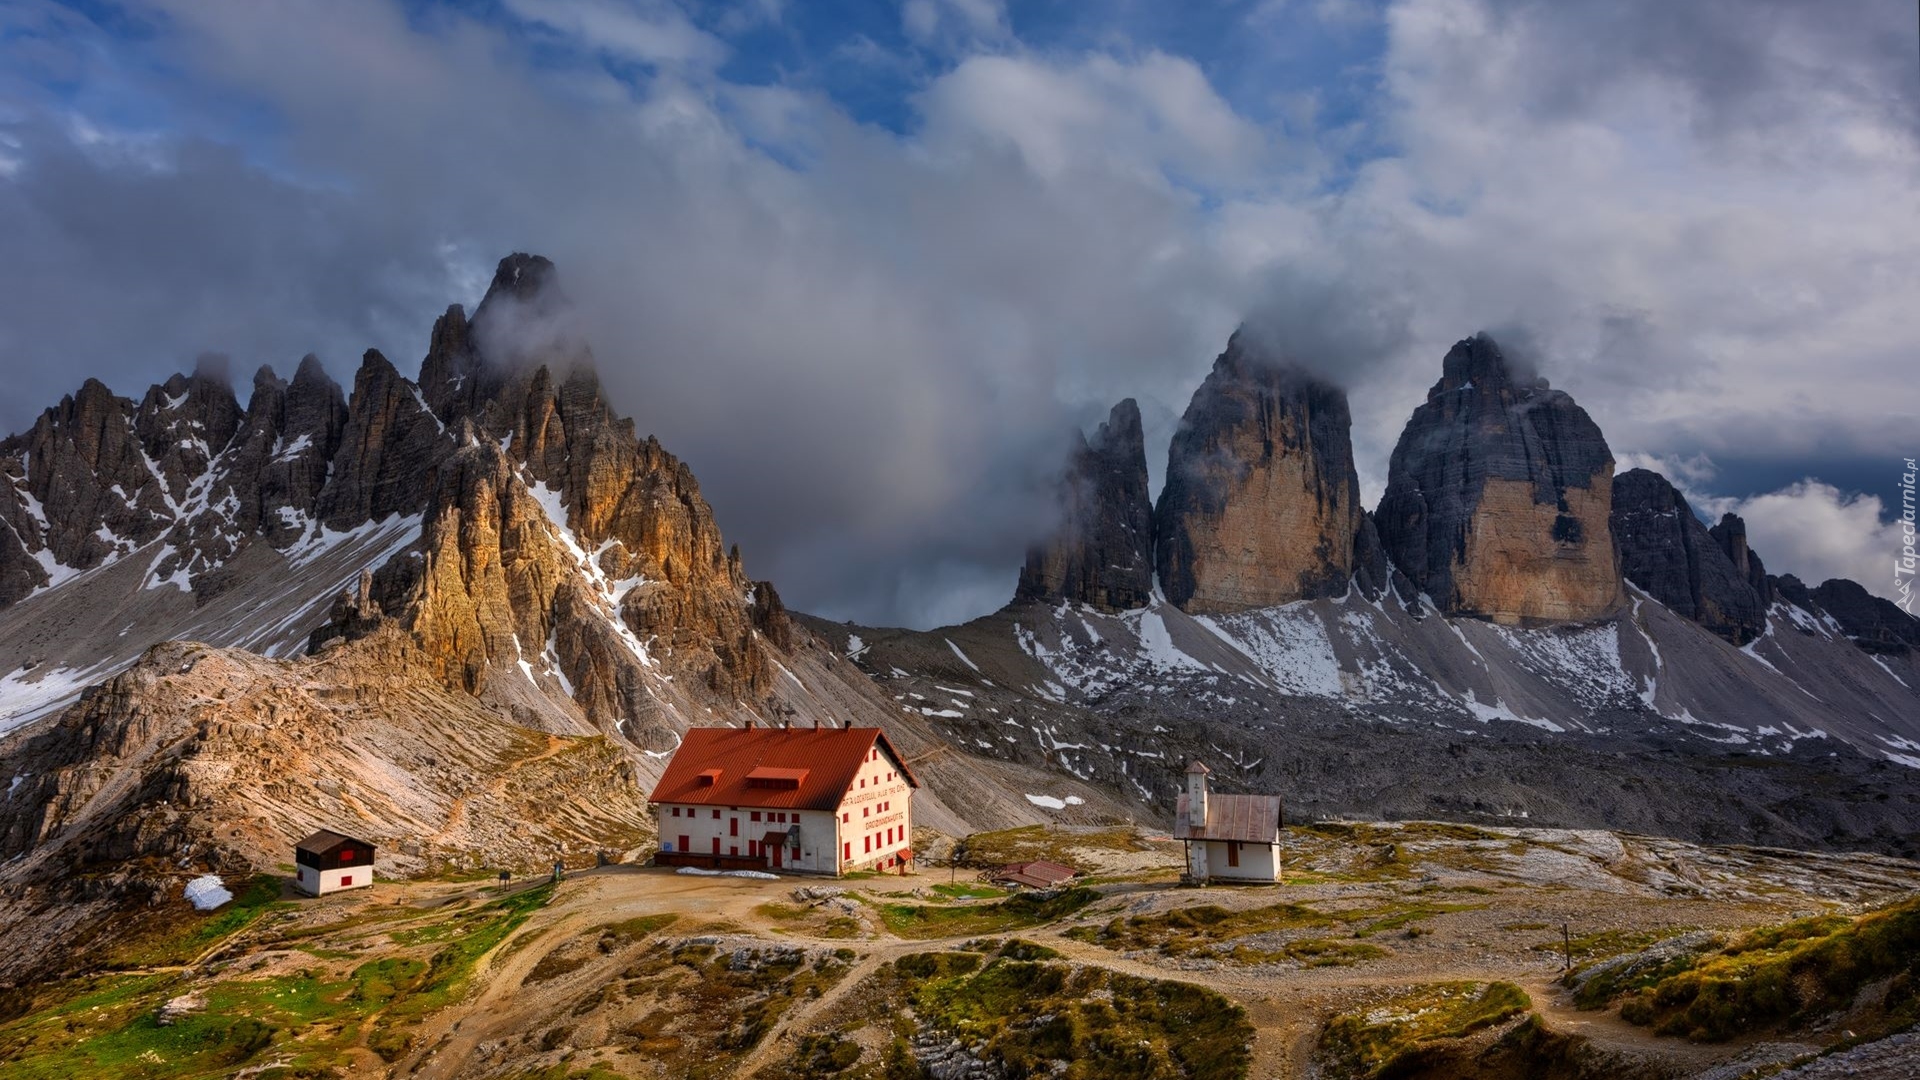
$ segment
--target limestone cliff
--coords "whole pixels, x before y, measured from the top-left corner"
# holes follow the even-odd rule
[[[1735,645],[1745,645],[1765,631],[1766,607],[1746,576],[1694,514],[1683,495],[1663,476],[1645,469],[1633,469],[1614,478],[1610,522],[1625,578],[1682,616],[1690,618]]]
[[[1153,571],[1151,552],[1153,524],[1142,424],[1137,404],[1131,397],[1116,404],[1090,440],[1077,431],[1060,489],[1061,522],[1049,540],[1030,549],[1016,589],[1016,600],[1070,601],[1112,612],[1144,606],[1151,596]]]
[[[1614,612],[1623,597],[1610,524],[1613,459],[1599,428],[1566,393],[1550,389],[1544,379],[1516,374],[1496,343],[1484,334],[1457,343],[1445,358],[1442,376],[1410,418],[1390,458],[1388,487],[1374,516],[1381,540],[1394,565],[1446,613],[1472,615],[1506,623],[1588,620]]]
[[[1233,336],[1192,399],[1170,446],[1166,482],[1155,511],[1155,565],[1167,600],[1193,613],[1228,612],[1344,593],[1353,576],[1355,540],[1364,522],[1350,440],[1351,421],[1345,392],[1272,355],[1244,328]]]

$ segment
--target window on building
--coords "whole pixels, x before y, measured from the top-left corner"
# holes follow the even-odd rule
[[[671,811],[671,815],[676,818],[681,817],[681,812],[679,807],[674,807]]]
[[[729,818],[729,836],[738,836],[738,817]]]
[[[863,789],[866,785],[865,778],[861,778],[859,781],[859,787]]]
[[[850,861],[851,857],[851,846],[850,841],[843,843],[843,856],[842,861]]]
[[[751,812],[751,822],[760,822],[762,819],[760,811]]]
[[[870,807],[863,807],[863,818],[869,817],[871,809]]]
[[[720,854],[721,843],[719,837],[716,836],[711,839],[711,848],[712,854],[716,855]]]
[[[718,808],[712,809],[712,818],[717,821],[721,816],[721,812]]]
[[[1234,841],[1228,843],[1227,860],[1228,867],[1237,867],[1241,864],[1239,858],[1240,852],[1240,842]]]
[[[850,823],[850,811],[848,812],[843,812],[842,819],[844,823]]]

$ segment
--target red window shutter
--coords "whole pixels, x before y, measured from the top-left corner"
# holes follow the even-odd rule
[[[353,877],[350,875],[346,875],[341,878],[341,885],[344,887],[353,885]]]
[[[738,819],[735,817],[729,819],[729,836],[738,837]]]
[[[851,855],[851,846],[850,841],[843,843],[843,861],[850,861]]]
[[[1231,841],[1228,846],[1228,867],[1239,867],[1240,843],[1236,841]]]
[[[760,822],[762,819],[760,811],[753,811],[751,814],[751,821],[756,822]]]

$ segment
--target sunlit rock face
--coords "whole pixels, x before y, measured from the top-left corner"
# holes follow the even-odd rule
[[[1356,538],[1364,521],[1352,452],[1346,393],[1264,349],[1245,329],[1235,334],[1192,399],[1171,445],[1166,483],[1156,510],[1156,565],[1167,599],[1193,614],[1231,612],[1344,593],[1354,575]]]
[[[1391,457],[1388,487],[1374,518],[1383,545],[1396,566],[1445,613],[1479,616],[1503,623],[1583,621],[1617,610],[1623,598],[1617,555],[1610,527],[1613,461],[1601,431],[1571,397],[1534,376],[1516,373],[1493,339],[1479,335],[1457,343],[1445,358],[1442,376],[1410,419]]]

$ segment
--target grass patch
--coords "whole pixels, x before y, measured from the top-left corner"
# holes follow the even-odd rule
[[[971,834],[960,844],[960,860],[963,865],[986,868],[1022,861],[1045,860],[1075,867],[1083,859],[1079,852],[1093,850],[1133,853],[1161,850],[1178,851],[1177,846],[1168,843],[1154,844],[1142,839],[1137,829],[1127,826],[1089,828],[1034,825],[1019,828]]]
[[[969,935],[990,935],[1047,924],[1071,915],[1096,899],[1099,895],[1089,888],[1076,887],[1043,898],[1032,894],[1020,894],[992,904],[953,906],[878,904],[877,909],[885,926],[896,936],[913,939]]]
[[[1371,1079],[1397,1075],[1436,1043],[1458,1038],[1529,1011],[1532,1002],[1523,989],[1510,983],[1449,982],[1423,985],[1398,994],[1366,1010],[1340,1015],[1329,1022],[1320,1040],[1320,1053],[1337,1075]]]
[[[987,899],[1001,898],[1009,895],[1007,890],[983,884],[944,883],[933,886],[931,891],[946,898],[958,900]]]
[[[971,951],[910,954],[882,967],[845,1000],[862,1003],[836,1015],[830,1029],[799,1041],[793,1052],[761,1074],[774,1080],[917,1080],[925,1075],[910,1056],[916,1023],[961,1041],[1008,1077],[1059,1077],[1065,1080],[1242,1080],[1248,1072],[1253,1030],[1242,1009],[1211,989],[1178,981],[1140,978],[1095,967],[1079,967],[1055,961],[1046,948],[1016,940],[968,942]],[[851,1036],[865,1029],[878,1052],[865,1053]],[[902,1016],[902,1002],[911,1004],[911,1019]]]
[[[1683,1036],[1696,1041],[1722,1041],[1750,1033],[1797,1026],[1848,1007],[1868,984],[1888,979],[1886,992],[1874,1006],[1875,1026],[1890,1030],[1920,1021],[1920,897],[1853,919],[1825,915],[1748,933],[1718,952],[1692,957],[1683,970],[1674,971],[1623,1001],[1620,1015],[1631,1022],[1652,1027],[1657,1034]]]
[[[848,950],[815,954],[798,948],[770,947],[744,957],[703,944],[659,942],[604,987],[582,1001],[576,1015],[610,998],[624,997],[646,1011],[642,1018],[614,1034],[614,1040],[625,1053],[649,1062],[663,1075],[699,1080],[731,1075],[740,1056],[760,1043],[785,1011],[798,1001],[819,996],[845,976],[853,956]]]
[[[450,915],[466,925],[430,956],[386,955],[346,971],[325,965],[258,977],[239,975],[202,980],[174,974],[83,980],[51,992],[37,1010],[0,1025],[0,1055],[7,1080],[63,1080],[70,1077],[112,1077],[133,1080],[185,1080],[227,1074],[270,1051],[289,1076],[318,1076],[343,1062],[343,1052],[367,1034],[367,1046],[393,1061],[410,1042],[403,1025],[462,996],[476,962],[526,919],[551,890],[537,890]],[[215,933],[233,934],[274,903],[264,887],[243,892],[237,914]],[[160,1003],[190,990],[204,998],[205,1007],[162,1027],[154,1014]]]
[[[663,913],[600,926],[565,941],[542,957],[525,978],[524,985],[532,985],[552,980],[577,970],[597,958],[609,956],[650,936],[678,919],[677,914]]]
[[[1240,941],[1253,936],[1348,926],[1356,939],[1407,927],[1440,914],[1485,906],[1421,901],[1411,904],[1332,912],[1301,904],[1284,903],[1234,911],[1217,905],[1198,905],[1155,914],[1116,918],[1101,927],[1075,927],[1066,936],[1120,951],[1154,949],[1167,956],[1204,954],[1245,963],[1270,963],[1288,959],[1307,964],[1357,962],[1386,954],[1376,947],[1334,949],[1321,943],[1297,942],[1280,945]]]
[[[1285,962],[1292,962],[1308,967],[1348,966],[1389,955],[1385,949],[1371,944],[1343,939],[1318,938],[1291,942],[1276,949],[1265,949],[1237,944],[1219,955],[1237,964],[1252,965]]]
[[[183,905],[146,923],[138,934],[109,953],[105,966],[111,968],[151,967],[187,964],[250,926],[270,911],[291,909],[292,903],[280,901],[282,879],[269,875],[255,875],[237,889],[233,900],[212,912],[202,913]]]

